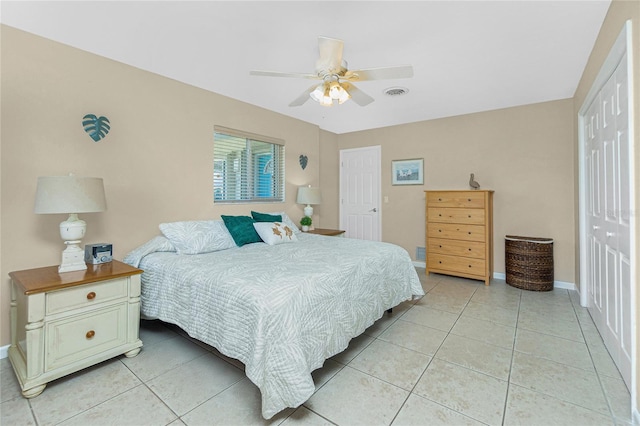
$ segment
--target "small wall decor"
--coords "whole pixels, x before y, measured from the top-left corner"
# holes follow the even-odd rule
[[[308,158],[306,155],[302,154],[299,157],[299,162],[303,170],[305,169],[308,163]]]
[[[102,116],[98,117],[94,114],[88,114],[83,117],[82,124],[84,128],[85,132],[87,132],[95,142],[98,142],[108,134],[110,130],[110,123],[107,117]]]
[[[424,159],[408,159],[406,160],[392,160],[392,185],[421,185],[424,183],[423,170]]]

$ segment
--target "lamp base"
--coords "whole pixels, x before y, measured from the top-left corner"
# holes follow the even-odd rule
[[[79,246],[81,240],[75,240],[73,241],[64,241],[67,247],[62,253],[62,262],[58,269],[58,273],[67,272],[82,270],[88,269],[84,260],[84,252]]]
[[[305,216],[312,217],[313,215],[313,208],[311,205],[307,204],[306,207],[305,206],[303,210]]]

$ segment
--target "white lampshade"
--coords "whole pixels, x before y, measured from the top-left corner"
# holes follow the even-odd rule
[[[78,218],[77,213],[84,213],[101,212],[106,210],[106,201],[103,182],[101,178],[75,176],[75,175],[64,176],[39,177],[36,192],[34,212],[38,214],[69,214],[68,219],[60,223],[59,229],[61,237],[67,246],[62,255],[62,262],[58,270],[60,272],[66,272],[86,269],[83,252],[79,245],[86,232],[86,223]]]
[[[102,212],[106,210],[106,200],[102,178],[88,177],[83,177],[72,175],[66,176],[56,176],[38,177],[36,194],[34,212],[38,214],[87,213],[98,212]]]
[[[310,186],[303,187],[299,187],[297,195],[297,204],[307,204],[311,205],[320,204],[322,201],[320,190],[319,188],[314,188]]]

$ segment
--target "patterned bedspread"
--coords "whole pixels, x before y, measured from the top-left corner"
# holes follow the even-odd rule
[[[149,318],[154,318],[178,325],[191,336],[215,347],[222,353],[244,362],[246,375],[262,392],[262,416],[268,419],[286,407],[298,407],[313,394],[315,388],[311,372],[322,366],[326,359],[344,350],[351,339],[359,335],[391,308],[406,300],[424,295],[418,276],[407,252],[400,247],[392,244],[298,233],[299,242],[272,246],[260,243],[199,255],[177,255],[164,237],[157,237],[127,255],[124,261],[145,270],[142,276],[141,314]]]

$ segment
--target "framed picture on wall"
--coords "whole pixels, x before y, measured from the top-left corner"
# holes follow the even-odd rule
[[[424,159],[392,160],[392,185],[422,185],[424,182],[423,171]]]

